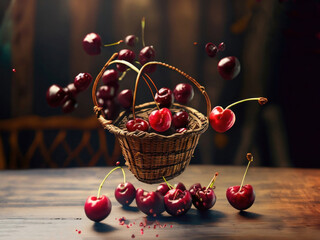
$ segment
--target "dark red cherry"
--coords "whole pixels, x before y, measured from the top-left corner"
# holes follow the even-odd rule
[[[63,104],[62,107],[62,111],[65,113],[69,113],[75,110],[78,106],[78,105],[77,101],[73,98],[71,98],[67,99]]]
[[[180,112],[176,112],[173,116],[172,122],[174,127],[177,129],[180,128],[184,128],[188,125],[189,121],[189,114],[185,111],[178,111]]]
[[[107,99],[113,99],[116,95],[117,91],[119,87],[118,83],[114,83],[109,85],[104,85],[100,87],[97,94],[100,97],[98,98]]]
[[[226,43],[222,42],[218,45],[218,50],[220,51],[224,51],[225,49],[225,44]]]
[[[118,60],[123,60],[127,61],[131,63],[134,61],[135,57],[135,53],[132,51],[128,49],[123,49],[119,51]],[[124,72],[127,68],[127,66],[123,64],[116,64],[117,68],[120,72]]]
[[[135,198],[136,194],[136,190],[132,183],[128,182],[124,183],[119,184],[115,190],[115,197],[116,199],[121,205],[126,206],[130,205]]]
[[[185,83],[181,83],[177,85],[176,86],[173,92],[174,92],[174,95],[175,99],[178,103],[185,104],[192,100],[194,95],[194,91],[192,86],[189,84]]]
[[[125,89],[123,90],[118,94],[117,99],[119,103],[122,107],[127,109],[131,107],[133,103],[133,97],[132,90],[128,89]]]
[[[239,74],[240,70],[240,64],[239,60],[236,57],[232,56],[228,56],[230,57],[226,57],[220,60],[218,64],[218,71],[222,78],[223,78],[226,80],[230,80],[234,78]]]
[[[126,125],[127,130],[130,132],[132,132],[138,130],[147,132],[149,128],[149,123],[146,121],[140,118],[136,118],[136,119],[129,120]]]
[[[64,90],[66,94],[67,95],[73,98],[75,98],[79,92],[77,88],[75,87],[74,83],[70,83],[70,85],[69,83],[65,89],[64,87]]]
[[[215,44],[214,44],[210,42],[206,44],[205,49],[206,52],[209,57],[215,57],[218,51],[218,49]]]
[[[142,66],[148,62],[153,61],[155,58],[155,51],[153,47],[154,46],[146,46],[140,51],[139,56],[139,61]],[[147,66],[144,70],[145,72],[150,73],[154,72],[156,70],[156,66],[158,66],[154,64],[154,65]]]
[[[86,37],[82,40],[82,44],[83,48],[87,54],[92,55],[97,55],[101,53],[101,49],[102,43],[101,38],[98,34],[94,33],[90,33],[85,36]]]
[[[161,88],[155,95],[155,99],[157,103],[159,103],[160,108],[170,108],[173,103],[174,99],[172,91],[168,88]]]
[[[46,93],[46,99],[48,104],[52,107],[56,107],[60,106],[63,102],[64,99],[66,95],[66,93],[63,88],[58,85],[54,84],[49,87]]]
[[[111,100],[107,99],[109,100],[104,100],[104,106],[103,115],[105,119],[112,120],[116,119],[116,118],[119,114],[119,107],[117,103],[115,101]]]
[[[148,215],[153,216],[157,216],[161,214],[161,213],[165,211],[164,201],[163,199],[164,197],[158,192],[148,192],[140,188],[139,187],[136,191],[136,203],[139,210]]]
[[[118,72],[114,69],[109,69],[105,71],[102,76],[102,82],[106,85],[117,83],[118,83]]]
[[[191,195],[188,190],[183,190],[179,189],[175,188],[177,189],[172,189],[168,191],[164,197],[165,210],[171,215],[174,216],[178,216],[183,215],[189,211],[192,205],[192,199]]]
[[[130,47],[134,47],[137,41],[137,39],[135,35],[129,35],[125,37],[125,41],[124,39],[126,45]]]
[[[87,89],[91,83],[93,78],[92,77],[89,73],[79,73],[74,79],[74,84],[75,86],[78,91],[83,91]]]

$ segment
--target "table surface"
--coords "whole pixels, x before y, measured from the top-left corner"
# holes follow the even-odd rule
[[[173,217],[165,213],[156,220],[146,218],[144,214],[138,210],[134,201],[127,209],[120,206],[113,196],[114,189],[122,180],[122,174],[119,169],[110,176],[102,189],[102,194],[109,196],[112,203],[112,210],[109,216],[100,223],[95,223],[86,218],[83,208],[84,202],[89,195],[95,195],[102,179],[111,168],[82,168],[60,169],[16,170],[0,171],[0,239],[34,239],[132,239],[132,234],[137,239],[271,239],[319,239],[320,231],[320,169],[268,168],[250,166],[245,183],[253,185],[256,195],[256,200],[252,207],[246,211],[240,212],[230,206],[225,196],[226,189],[230,186],[239,185],[246,166],[222,166],[190,165],[181,175],[170,181],[171,185],[181,180],[187,187],[197,182],[207,185],[214,173],[219,171],[215,192],[218,200],[212,209],[204,213],[197,211],[193,206],[187,214],[181,217]],[[156,189],[157,184],[150,185],[138,182],[126,168],[127,180],[131,182],[136,186],[151,191]],[[125,226],[119,224],[119,217],[127,218]],[[146,223],[145,227],[141,227],[139,223]],[[144,235],[141,234],[141,228],[144,228]]]

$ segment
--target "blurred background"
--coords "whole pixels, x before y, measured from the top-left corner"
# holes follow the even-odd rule
[[[240,1],[206,0],[114,0],[110,1],[96,0],[0,0],[0,169],[90,166],[114,165],[117,160],[123,161],[118,145],[113,136],[101,128],[94,115],[90,89],[76,97],[79,105],[73,113],[64,115],[59,108],[51,108],[46,104],[45,93],[50,85],[57,84],[66,87],[79,72],[88,72],[95,77],[112,54],[127,47],[123,44],[102,49],[100,56],[89,56],[84,51],[81,43],[86,33],[95,32],[100,35],[104,44],[116,42],[131,34],[141,37],[141,18],[146,18],[145,39],[146,45],[153,45],[156,51],[156,59],[176,66],[195,78],[205,87],[213,106],[226,106],[240,99],[263,96],[270,100],[262,107],[256,102],[248,102],[232,107],[237,119],[234,127],[221,135],[210,128],[202,135],[191,164],[226,164],[241,165],[246,164],[245,153],[250,152],[255,156],[255,166],[320,167],[320,158],[318,154],[320,129],[317,112],[320,108],[319,94],[320,40],[320,2],[315,0],[244,0]],[[227,81],[221,78],[217,71],[217,62],[225,56],[236,56],[241,62],[241,72],[235,79]],[[178,83],[188,81],[176,73],[159,67],[151,76],[158,88],[165,87],[173,88]],[[208,57],[204,49],[207,42],[217,44],[224,41],[226,49],[214,58]],[[190,106],[204,113],[206,109],[204,97],[195,89],[196,94]],[[153,100],[146,86],[141,84],[138,93],[138,103]],[[119,88],[133,88],[135,75],[129,72]],[[141,41],[134,50],[137,54],[141,48]]]

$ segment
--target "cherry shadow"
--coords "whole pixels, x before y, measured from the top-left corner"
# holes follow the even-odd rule
[[[93,229],[95,232],[102,233],[111,232],[117,229],[107,224],[98,222],[95,222],[93,225]]]
[[[137,208],[139,207],[128,206],[122,206],[121,208],[126,211],[137,212],[141,211]]]
[[[257,213],[245,211],[240,211],[239,213],[239,217],[240,216],[244,218],[251,219],[258,219],[262,217],[263,215]]]
[[[195,209],[190,209],[185,215],[179,216],[164,216],[162,215],[157,218],[160,222],[169,222],[167,221],[175,222],[181,224],[195,225],[199,225],[208,223],[212,223],[220,221],[224,218],[225,218],[225,214],[223,212],[215,210],[200,211]]]

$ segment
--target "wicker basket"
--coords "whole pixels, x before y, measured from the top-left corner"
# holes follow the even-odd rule
[[[164,63],[158,62],[151,62],[144,65],[141,69],[137,77],[136,86],[133,103],[133,111],[125,111],[121,112],[115,121],[107,120],[100,114],[101,108],[98,106],[95,93],[98,81],[105,70],[110,64],[124,62],[119,60],[111,61],[117,55],[114,55],[105,65],[97,77],[93,86],[92,93],[93,101],[95,106],[94,108],[99,120],[105,129],[114,134],[118,140],[120,144],[124,158],[129,169],[139,181],[151,184],[162,182],[164,177],[169,180],[181,174],[189,164],[199,140],[200,136],[208,127],[208,118],[201,113],[194,109],[180,104],[174,104],[170,109],[173,113],[182,109],[189,113],[189,119],[188,130],[182,133],[177,133],[168,131],[164,133],[136,131],[134,132],[128,132],[126,128],[126,124],[128,120],[133,118],[133,114],[138,117],[147,120],[150,113],[157,108],[156,104],[153,102],[146,103],[141,105],[135,106],[135,99],[138,82],[141,73],[144,67],[151,64],[158,64],[172,69],[178,72],[187,78],[195,84],[205,97],[207,102],[207,113],[210,114],[211,104],[209,98],[204,89],[199,83],[188,75],[176,68]]]

